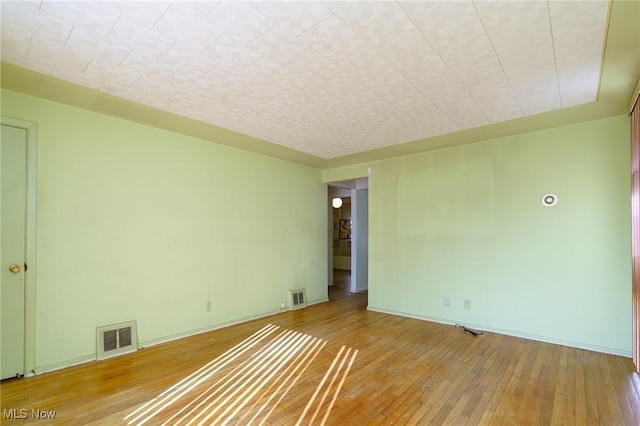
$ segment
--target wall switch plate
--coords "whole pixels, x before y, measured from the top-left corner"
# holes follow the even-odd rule
[[[450,307],[450,297],[444,297],[444,300],[443,305],[446,307]]]
[[[469,299],[465,299],[464,302],[464,309],[470,309],[471,307],[471,300]]]

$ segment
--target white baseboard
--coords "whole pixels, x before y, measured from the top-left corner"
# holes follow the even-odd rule
[[[86,363],[96,361],[96,353],[87,355],[69,360],[63,361],[57,363],[49,364],[44,366],[36,367],[34,371],[27,375],[25,375],[26,377],[35,376],[45,373],[51,372]]]
[[[464,325],[475,330],[494,333],[536,341],[581,349],[608,354],[616,355],[628,358],[632,358],[632,351],[600,346],[581,342],[577,342],[532,334],[498,328],[488,327],[482,325],[470,323],[465,323]],[[383,309],[369,306],[367,309],[371,311],[410,318],[426,321],[434,322],[453,326],[458,323],[444,319],[406,313],[399,311]]]

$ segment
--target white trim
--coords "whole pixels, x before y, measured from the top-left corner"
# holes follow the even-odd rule
[[[63,361],[39,367],[34,370],[33,369],[31,374],[25,376],[34,376],[59,370],[83,364],[96,361],[95,355],[85,355],[87,356],[80,357],[65,361]]]
[[[632,354],[631,350],[625,350],[588,344],[581,342],[576,342],[563,339],[558,339],[510,330],[488,327],[471,323],[465,323],[464,325],[470,328],[477,330],[499,334],[547,343],[559,345],[581,349],[631,358]],[[411,314],[398,311],[382,309],[369,306],[367,309],[370,311],[432,322],[449,325],[454,325],[457,323],[448,320],[426,316]]]
[[[36,216],[37,194],[37,145],[38,127],[37,123],[4,116],[0,116],[0,124],[25,129],[27,134],[27,205],[26,234],[27,250],[25,260],[29,268],[25,273],[25,336],[24,367],[25,373],[34,372],[36,367],[36,282],[37,262],[36,257],[37,229]]]

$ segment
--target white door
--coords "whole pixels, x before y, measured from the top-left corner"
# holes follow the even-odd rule
[[[0,225],[1,237],[0,265],[1,273],[1,306],[0,355],[1,379],[24,374],[25,326],[25,285],[27,178],[26,170],[27,152],[27,130],[2,124],[0,139],[0,177],[1,195],[0,199],[1,221]]]

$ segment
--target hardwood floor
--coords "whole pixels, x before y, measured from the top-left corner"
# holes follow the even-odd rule
[[[42,415],[56,414],[53,422],[66,425],[173,424],[210,424],[214,423],[284,425],[296,424],[359,425],[395,424],[508,425],[640,425],[640,378],[627,358],[488,333],[475,337],[451,326],[366,311],[367,294],[349,294],[349,275],[336,273],[336,284],[330,288],[328,302],[143,349],[135,353],[27,378],[4,381],[1,386],[3,425],[45,422],[36,418],[39,409]]]

